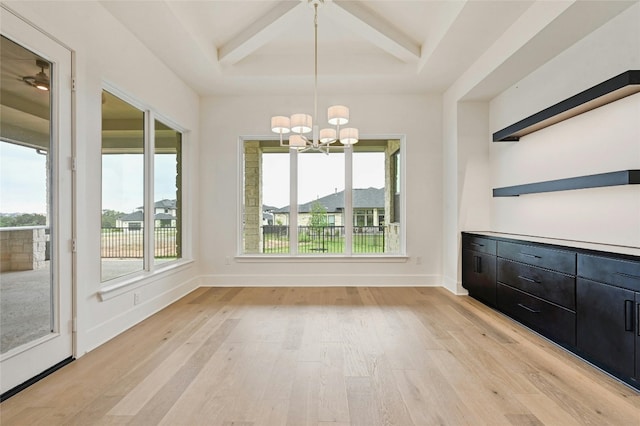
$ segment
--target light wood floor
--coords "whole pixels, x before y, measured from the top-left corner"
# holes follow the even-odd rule
[[[640,425],[640,395],[517,324],[468,297],[457,297],[440,288],[340,288],[201,288],[113,340],[1,404],[1,425],[121,425],[325,425],[526,425]]]

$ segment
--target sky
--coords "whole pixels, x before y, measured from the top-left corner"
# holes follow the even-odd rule
[[[18,145],[0,141],[0,213],[35,213],[46,214],[47,207],[46,200],[46,156],[38,154],[34,149],[22,147]]]
[[[340,152],[333,152],[328,155],[313,153],[299,154],[298,203],[302,204],[345,189],[344,172],[344,154]],[[262,166],[263,204],[280,208],[289,205],[289,153],[273,154],[264,154]],[[367,188],[371,187],[380,188],[384,187],[384,153],[358,153],[353,154],[353,188]]]
[[[133,212],[144,203],[143,196],[143,155],[104,155],[102,161],[103,184],[102,191],[103,208],[128,213]],[[175,174],[175,155],[155,155],[154,162],[154,200],[159,201],[163,199],[176,199]]]
[[[0,213],[37,213],[46,214],[46,156],[37,154],[35,150],[0,141]],[[143,205],[143,172],[141,155],[104,155],[103,160],[103,208],[129,213]],[[299,154],[299,203],[302,204],[344,189],[344,154],[340,152],[333,152],[328,155],[313,153]],[[264,154],[263,159],[263,204],[278,207],[289,206],[289,154],[284,154]],[[384,153],[354,153],[353,180],[353,188],[384,187]],[[155,170],[172,171],[167,173],[156,173],[155,185],[155,201],[175,198],[175,157],[171,155],[157,155],[155,159]]]
[[[0,213],[35,213],[46,214],[46,156],[37,154],[36,150],[5,142],[0,142]],[[143,205],[143,178],[142,155],[105,155],[103,159],[103,173],[105,184],[103,190],[103,208],[129,213]],[[175,155],[155,155],[155,170],[170,171],[166,173],[157,173],[154,185],[156,201],[163,199],[175,199]]]

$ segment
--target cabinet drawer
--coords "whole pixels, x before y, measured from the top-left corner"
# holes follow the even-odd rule
[[[588,279],[614,285],[636,291],[640,291],[640,260],[636,262],[627,260],[608,258],[589,255],[579,254],[577,263],[578,267],[578,275]]]
[[[576,317],[575,313],[564,308],[555,305],[498,282],[497,287],[497,303],[500,310],[517,320],[555,341],[575,347],[576,341]]]
[[[571,310],[575,310],[575,277],[508,260],[500,258],[498,260],[498,281],[531,294],[545,300],[547,300],[567,308]]]
[[[576,270],[576,253],[573,252],[517,243],[513,243],[500,241],[497,248],[498,256],[519,262],[537,266],[568,274],[575,274]]]
[[[496,250],[497,242],[490,239],[467,234],[463,234],[462,243],[462,248],[465,249],[489,254],[496,255]]]

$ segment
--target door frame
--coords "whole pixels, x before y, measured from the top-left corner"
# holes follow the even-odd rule
[[[0,395],[5,399],[73,360],[76,353],[75,313],[76,309],[75,244],[76,227],[74,217],[76,200],[74,162],[75,155],[74,110],[75,95],[73,90],[74,72],[74,52],[67,46],[21,17],[4,4],[0,4],[1,28],[2,35],[48,60],[53,64],[51,76],[51,144],[50,161],[51,195],[50,200],[52,253],[51,270],[53,285],[52,297],[54,309],[53,333],[0,355]]]

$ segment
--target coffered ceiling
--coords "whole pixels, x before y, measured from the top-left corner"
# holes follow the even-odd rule
[[[319,89],[326,92],[381,93],[415,93],[442,92],[455,81],[505,33],[519,31],[514,25],[535,3],[556,7],[559,2],[568,5],[564,18],[549,22],[549,31],[533,35],[531,40],[538,50],[549,48],[547,53],[533,56],[543,63],[629,6],[634,1],[557,1],[513,0],[509,1],[449,0],[391,0],[369,1],[325,0],[318,8]],[[185,1],[158,0],[154,1],[102,1],[103,5],[169,67],[200,94],[235,94],[308,93],[313,80],[313,6],[306,0],[220,1]],[[534,62],[519,73],[529,73]],[[524,77],[513,73],[512,79]],[[503,84],[511,83],[502,76]]]

